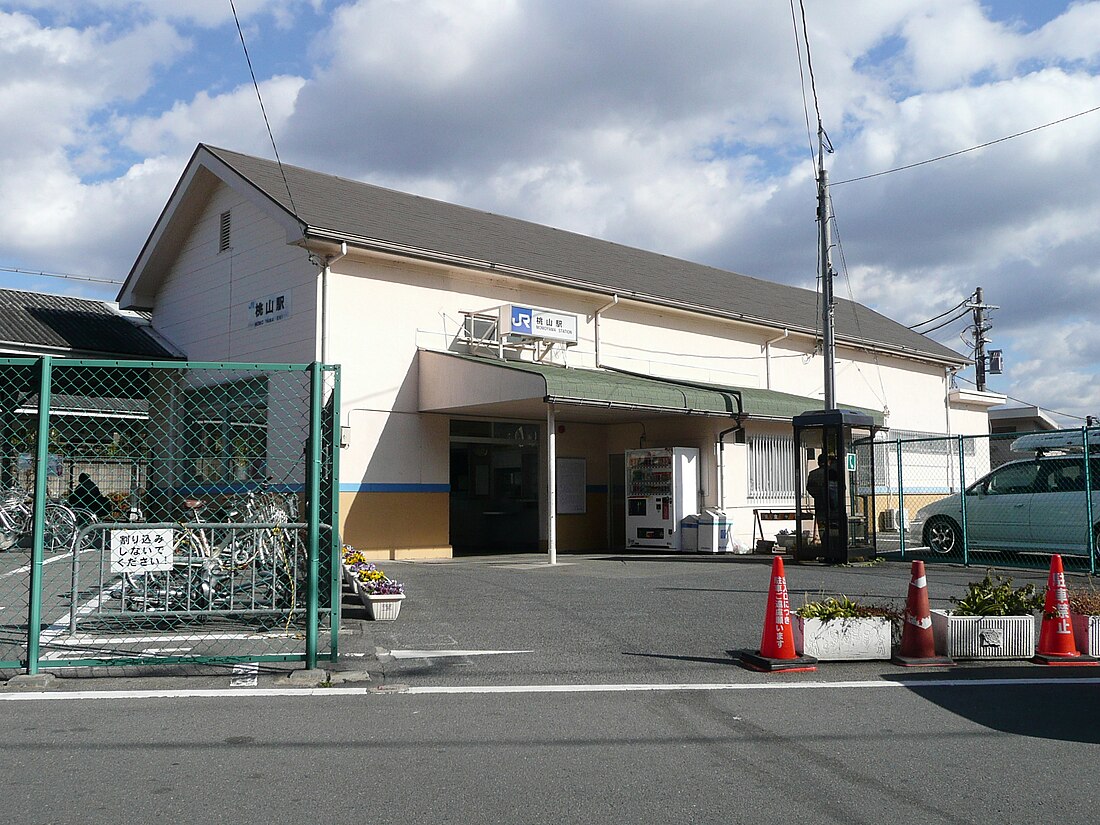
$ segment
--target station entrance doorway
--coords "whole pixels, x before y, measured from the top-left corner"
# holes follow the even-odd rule
[[[449,521],[450,541],[455,556],[500,553],[539,552],[540,446],[541,426],[537,424],[490,421],[452,420],[450,426],[450,476]]]

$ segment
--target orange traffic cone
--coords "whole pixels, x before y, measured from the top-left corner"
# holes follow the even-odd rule
[[[769,591],[760,650],[756,652],[742,651],[741,662],[751,669],[768,672],[776,671],[799,672],[816,670],[816,658],[809,656],[798,656],[795,651],[789,599],[782,558],[776,556],[773,560]]]
[[[1071,620],[1062,560],[1060,555],[1056,554],[1052,556],[1037,652],[1033,660],[1038,664],[1059,665],[1095,665],[1100,664],[1096,659],[1081,654],[1076,647]]]
[[[917,560],[912,562],[911,575],[903,621],[901,642],[898,651],[891,659],[893,663],[904,666],[949,666],[955,663],[950,657],[936,655],[927,588],[924,561]]]

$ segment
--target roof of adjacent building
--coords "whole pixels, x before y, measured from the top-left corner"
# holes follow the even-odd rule
[[[160,359],[175,357],[140,326],[137,321],[124,316],[105,302],[95,300],[17,290],[0,289],[0,348],[17,353],[52,354],[78,356]]]
[[[296,220],[305,238],[433,260],[667,306],[811,334],[820,329],[820,303],[816,291],[760,279],[571,232],[351,180],[232,151],[200,144],[188,169],[218,160],[289,220]],[[859,303],[837,299],[834,330],[838,341],[952,364],[967,364],[966,357]],[[156,228],[119,296],[133,301],[143,262],[155,246]],[[162,229],[172,201],[157,225]]]

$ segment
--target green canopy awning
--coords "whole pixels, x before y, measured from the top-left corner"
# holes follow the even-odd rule
[[[821,400],[767,389],[716,385],[646,376],[606,369],[583,369],[523,361],[513,361],[423,350],[420,354],[420,410],[459,412],[465,408],[483,408],[489,404],[515,405],[527,400],[566,406],[685,415],[788,421],[806,411],[821,408]],[[845,405],[845,409],[852,409],[872,416],[877,424],[883,424],[883,412]]]

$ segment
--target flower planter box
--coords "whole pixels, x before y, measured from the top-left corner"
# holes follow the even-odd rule
[[[891,639],[892,621],[885,617],[877,617],[824,620],[813,618],[794,617],[794,632],[796,652],[801,655],[807,655],[826,661],[888,660],[891,655]]]
[[[357,582],[357,575],[347,566],[343,564],[342,569],[344,578],[350,588],[354,591],[356,590]]]
[[[931,615],[935,650],[938,655],[945,655],[955,659],[1030,659],[1035,655],[1036,643],[1035,616],[959,616],[947,611],[933,609]]]
[[[380,621],[392,621],[398,618],[402,602],[405,598],[405,594],[387,594],[379,595],[366,593],[363,589],[359,589],[359,597],[368,610],[372,619]]]
[[[1100,657],[1100,616],[1093,616],[1075,613],[1071,613],[1072,626],[1077,650],[1083,654],[1095,657]]]

